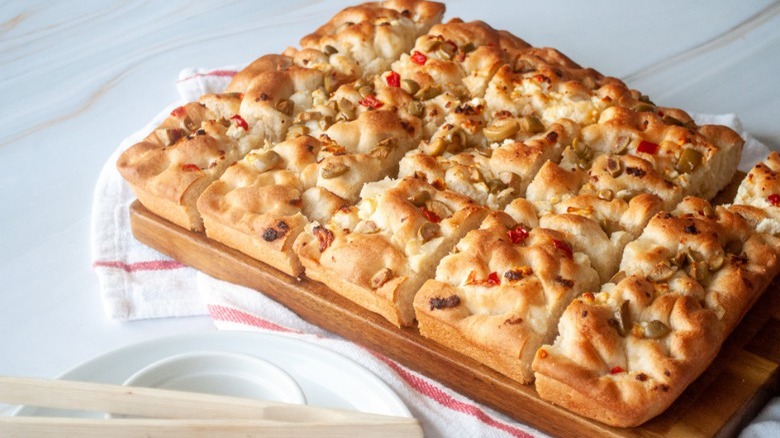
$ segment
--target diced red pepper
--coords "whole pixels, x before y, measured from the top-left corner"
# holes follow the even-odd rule
[[[440,222],[442,219],[434,212],[428,209],[424,206],[420,207],[420,208],[423,215],[427,220],[431,222],[436,223]]]
[[[566,257],[570,259],[573,258],[573,252],[571,247],[567,242],[555,239],[553,239],[553,243],[556,249],[560,250],[564,253]]]
[[[772,194],[767,197],[767,201],[773,206],[780,206],[780,194]]]
[[[658,144],[644,140],[641,140],[637,148],[637,152],[647,153],[648,154],[653,155],[657,153],[659,146]]]
[[[423,65],[427,62],[427,58],[428,59],[426,55],[418,51],[414,51],[411,56],[411,61],[419,65]]]
[[[195,164],[189,163],[185,164],[183,164],[181,168],[184,171],[199,171],[201,170],[199,166]]]
[[[618,374],[624,372],[624,370],[619,366],[614,366],[610,371],[611,374]]]
[[[382,102],[376,99],[376,98],[377,97],[372,94],[368,94],[361,100],[359,102],[360,105],[373,109],[375,109],[379,108],[383,106]]]
[[[395,87],[400,87],[401,77],[400,79],[400,74],[394,71],[391,71],[386,77],[386,82],[388,86]]]
[[[186,115],[186,109],[182,106],[178,106],[180,107],[175,108],[170,114],[175,117],[182,117]]]
[[[515,228],[507,231],[508,236],[513,244],[519,244],[523,243],[525,239],[529,236],[529,231],[525,229],[522,225],[519,225]]]
[[[238,113],[230,118],[231,120],[235,121],[238,126],[243,129],[248,131],[249,128],[247,123]]]
[[[488,276],[486,282],[487,286],[496,286],[500,285],[501,280],[500,279],[497,273],[498,272],[491,272]]]

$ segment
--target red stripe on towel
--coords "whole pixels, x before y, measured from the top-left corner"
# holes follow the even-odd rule
[[[274,331],[290,333],[301,333],[296,331],[272,322],[238,310],[233,308],[211,304],[207,306],[211,317],[214,319],[226,322],[238,323],[248,325],[255,327]]]
[[[237,72],[233,70],[214,70],[209,72],[201,73],[197,73],[187,77],[178,80],[177,83],[182,82],[196,78],[201,77],[211,76],[222,77],[233,77]]]
[[[489,426],[503,431],[519,438],[533,438],[534,436],[523,430],[501,422],[495,419],[475,405],[459,401],[448,395],[440,388],[428,381],[408,371],[394,361],[378,354],[373,355],[390,367],[410,386],[420,393],[434,400],[445,407],[465,414],[472,415],[481,422]]]
[[[148,261],[131,263],[127,263],[120,261],[96,261],[93,263],[93,267],[120,269],[130,273],[140,271],[159,271],[180,269],[188,266],[174,260],[161,260],[159,261]]]

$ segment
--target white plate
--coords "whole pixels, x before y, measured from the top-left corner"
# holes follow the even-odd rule
[[[305,404],[305,396],[293,378],[277,366],[265,360],[249,355],[229,352],[209,351],[198,351],[175,355],[152,363],[138,371],[125,381],[123,385],[130,386],[166,389],[255,399],[295,404]]]
[[[337,353],[308,342],[271,334],[243,332],[223,332],[219,331],[168,337],[136,344],[105,354],[78,366],[62,375],[59,379],[104,383],[121,384],[137,371],[152,363],[171,356],[196,351],[220,351],[247,354],[268,361],[284,370],[293,378],[303,391],[308,405],[344,409],[388,415],[411,417],[411,413],[393,390],[367,369]],[[56,410],[23,406],[16,415],[28,415],[47,416],[56,415],[86,417],[102,416],[104,414]]]

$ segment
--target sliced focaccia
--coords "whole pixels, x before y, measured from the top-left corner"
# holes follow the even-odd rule
[[[153,212],[186,229],[203,230],[202,221],[195,206],[195,202],[204,189],[230,165],[246,153],[244,138],[248,126],[238,113],[242,95],[235,93],[217,95],[211,94],[202,96],[198,102],[194,102],[178,107],[151,133],[142,141],[132,146],[122,153],[117,162],[117,168],[143,205]]]
[[[748,220],[758,232],[764,233],[780,237],[780,154],[773,152],[764,161],[756,164],[741,182],[733,203],[728,209],[736,212]]]
[[[587,294],[567,308],[559,324],[560,334],[554,344],[542,347],[536,355],[533,367],[540,396],[580,414],[616,426],[636,426],[665,410],[674,400],[709,364],[724,340],[780,270],[780,241],[776,238],[755,232],[747,221],[723,207],[713,207],[704,199],[688,197],[673,212],[659,212],[649,223],[640,237],[626,246],[621,264],[621,272],[628,276],[616,285],[607,283],[597,295]]]
[[[778,257],[780,249],[775,238],[756,233],[749,223],[740,216],[721,206],[713,207],[701,198],[687,197],[671,212],[660,212],[651,220],[641,236],[626,246],[620,269],[627,274],[642,274],[653,280],[684,284],[690,293],[701,298],[703,306],[716,312],[727,334],[731,331],[777,273],[780,268]]]
[[[442,260],[437,269],[435,279],[427,281],[415,298],[415,309],[421,334],[479,361],[522,383],[529,383],[533,378],[530,366],[536,350],[545,342],[550,342],[555,338],[557,320],[570,301],[581,293],[598,287],[599,281],[586,256],[573,250],[570,244],[561,233],[517,222],[505,212],[495,212],[490,214],[478,230],[471,231],[456,246],[453,252]]]
[[[369,2],[346,8],[338,13],[325,24],[312,33],[302,38],[300,42],[301,49],[290,49],[286,52],[307,68],[320,68],[329,72],[329,77],[333,82],[331,91],[336,89],[335,85],[382,73],[388,70],[391,63],[413,46],[416,38],[425,33],[435,24],[441,21],[445,8],[441,3],[417,0],[389,0],[378,2]]]
[[[337,209],[354,204],[359,198],[360,190],[365,183],[382,179],[395,171],[399,157],[416,143],[401,121],[394,112],[378,110],[363,112],[354,120],[337,122],[322,132],[319,138],[301,134],[295,135],[289,132],[287,140],[266,148],[254,150],[228,169],[220,179],[211,184],[198,201],[197,207],[204,219],[207,236],[216,241],[226,244],[293,276],[299,276],[304,270],[293,250],[293,242],[309,220],[326,222]]]
[[[209,185],[198,200],[197,206],[203,217],[207,237],[236,249],[293,276],[301,275],[303,269],[291,246],[311,217],[326,218],[339,208],[347,205],[347,201],[325,190],[305,186],[299,175],[305,167],[316,164],[317,155],[323,147],[322,143],[313,137],[299,136],[276,145],[272,148],[252,151],[241,160],[229,167],[220,179]]]
[[[540,132],[536,129],[521,128],[522,121],[508,115],[502,121],[503,125],[493,124],[475,132],[468,129],[473,119],[464,120],[464,116],[456,114],[447,118],[452,122],[444,124],[429,142],[425,142],[417,149],[407,154],[400,162],[400,175],[423,175],[431,182],[439,181],[449,188],[464,194],[493,209],[502,209],[513,199],[524,196],[529,182],[546,161],[559,158],[562,150],[578,135],[578,126],[569,120],[563,119],[551,124],[548,130]],[[475,109],[474,114],[479,114]]]
[[[361,201],[355,206],[338,210],[328,222],[309,224],[294,245],[305,270],[306,276],[325,284],[338,293],[400,326],[408,326],[414,322],[413,297],[426,279],[432,277],[437,263],[468,231],[478,226],[487,213],[486,209],[465,196],[445,190],[438,190],[423,179],[411,177],[399,180],[386,180],[366,185],[361,194]]]
[[[700,297],[693,296],[689,291],[672,283],[650,281],[643,276],[628,276],[617,284],[606,284],[599,293],[586,293],[569,305],[558,323],[559,334],[554,344],[540,347],[533,361],[536,389],[541,397],[576,413],[618,427],[637,426],[665,410],[707,366],[715,356],[723,339],[723,333],[715,312],[703,308]]]
[[[688,114],[678,109],[655,107],[645,102],[642,107],[632,109],[620,106],[613,106],[604,110],[596,123],[583,128],[581,143],[569,157],[574,157],[578,165],[588,167],[588,159],[604,163],[604,155],[613,156],[627,155],[643,160],[647,164],[631,164],[647,174],[651,167],[657,177],[647,178],[647,184],[660,187],[653,190],[674,197],[670,192],[672,185],[678,187],[682,196],[691,195],[711,199],[732,180],[744,142],[731,128],[711,125],[696,126]],[[669,189],[660,188],[661,181],[667,181]],[[562,165],[573,165],[572,160],[563,160]],[[669,199],[670,205],[674,205],[680,199]],[[604,172],[599,172],[596,177],[604,177]],[[621,169],[615,169],[619,175]]]

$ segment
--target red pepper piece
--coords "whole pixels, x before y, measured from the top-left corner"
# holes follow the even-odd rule
[[[401,82],[400,74],[394,71],[391,71],[386,78],[386,82],[388,86],[395,87],[400,87],[400,80]]]
[[[780,194],[772,194],[767,197],[767,201],[773,206],[780,206]]]
[[[523,243],[525,239],[529,236],[529,231],[525,229],[522,225],[519,225],[515,228],[507,231],[508,236],[513,244],[519,244]]]
[[[360,105],[373,109],[375,109],[379,108],[383,106],[382,102],[376,99],[376,97],[372,94],[368,94],[370,95],[367,95],[361,100],[359,102]]]
[[[238,126],[243,129],[248,131],[249,128],[247,122],[238,114],[234,115],[230,119],[235,121]]]
[[[610,370],[610,374],[618,374],[624,372],[624,370],[619,366],[615,366]]]
[[[653,155],[657,153],[659,146],[658,144],[644,140],[641,140],[637,148],[637,152],[647,153]]]
[[[199,171],[201,170],[200,167],[195,164],[189,163],[185,164],[183,164],[181,168],[184,171]]]
[[[423,65],[427,62],[427,58],[428,59],[426,55],[420,52],[415,50],[412,54],[411,57],[412,62],[413,62],[419,65]]]
[[[573,258],[573,252],[571,247],[567,242],[555,239],[553,239],[553,243],[555,247],[555,248],[560,250],[564,253],[566,257],[570,259]]]
[[[501,280],[500,279],[497,273],[498,272],[491,272],[488,276],[486,281],[486,285],[489,286],[496,286],[500,285]]]
[[[423,215],[428,221],[435,223],[441,222],[442,219],[434,212],[426,208],[425,206],[421,206],[420,208]]]
[[[178,106],[180,107],[175,108],[170,114],[175,117],[182,117],[186,115],[186,109],[182,106]]]

